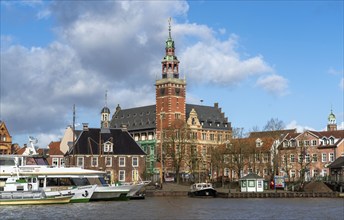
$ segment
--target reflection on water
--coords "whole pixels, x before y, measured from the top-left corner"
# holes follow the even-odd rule
[[[232,199],[210,198],[208,199],[196,198],[149,197],[144,200],[104,202],[80,203],[61,205],[29,206],[4,206],[0,207],[0,219],[45,219],[49,218],[60,219],[96,219],[100,220],[105,219],[251,219],[335,219],[343,219],[344,209],[344,199],[330,198],[295,198],[247,199]]]

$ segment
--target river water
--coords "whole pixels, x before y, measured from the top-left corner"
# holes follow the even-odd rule
[[[149,197],[144,200],[121,201],[99,202],[59,205],[13,206],[4,206],[0,207],[0,219],[62,219],[66,220],[71,219],[94,219],[98,220],[115,219],[324,219],[328,220],[333,219],[344,220],[344,199],[340,198],[268,198],[261,199],[257,198],[251,199],[199,198],[177,197]]]

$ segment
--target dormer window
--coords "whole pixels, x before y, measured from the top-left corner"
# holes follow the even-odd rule
[[[262,145],[262,141],[259,139],[257,139],[256,142],[256,147],[261,147]]]
[[[333,145],[334,143],[334,138],[332,136],[329,140],[330,144]]]
[[[105,142],[107,143],[104,143],[104,152],[113,152],[113,143],[109,142]]]

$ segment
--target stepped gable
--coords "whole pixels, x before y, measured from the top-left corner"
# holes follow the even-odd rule
[[[76,153],[74,154],[95,155],[103,154],[124,155],[145,155],[144,151],[143,151],[130,135],[127,131],[123,131],[120,129],[109,129],[110,133],[101,133],[99,128],[90,128],[87,130],[83,130],[76,142],[75,152],[70,152],[70,154]],[[109,153],[110,152],[104,153],[100,152],[99,142],[101,138],[101,143],[105,143],[105,142],[109,141],[113,143],[113,152]]]
[[[118,109],[112,118],[110,125],[113,128],[121,128],[122,125],[126,125],[129,131],[148,130],[154,130],[156,127],[156,105],[149,105],[151,106],[146,106],[127,109]],[[209,129],[226,130],[231,129],[231,124],[221,111],[221,107],[220,109],[215,102],[215,106],[206,106],[190,104],[186,104],[186,117],[188,118],[191,111],[193,109],[197,112],[198,118],[201,123],[203,122],[203,128]]]
[[[221,110],[221,108],[218,108],[218,104],[216,102],[214,106],[206,106],[190,104],[186,104],[186,114],[187,118],[188,118],[191,111],[193,109],[196,111],[198,119],[202,125],[202,127],[206,129],[225,130],[231,129],[231,124],[232,123],[228,122],[228,118],[224,116],[224,114]]]
[[[155,129],[156,125],[155,121],[156,117],[155,105],[149,105],[151,106],[146,106],[127,109],[119,109],[113,116],[110,125],[113,128],[120,128],[123,126],[121,125],[126,125],[128,129],[128,130],[132,131],[137,130],[148,130]]]

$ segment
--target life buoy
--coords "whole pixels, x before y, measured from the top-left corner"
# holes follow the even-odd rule
[[[32,190],[32,184],[28,184],[28,190]]]

